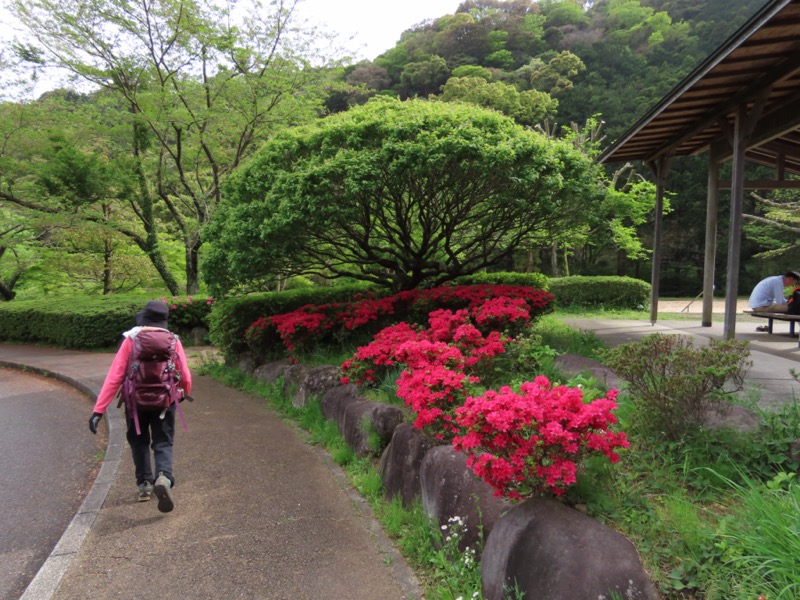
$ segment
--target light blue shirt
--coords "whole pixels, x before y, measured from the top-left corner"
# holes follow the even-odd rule
[[[785,304],[788,302],[784,296],[783,275],[776,275],[764,279],[757,284],[753,290],[749,299],[748,304],[750,308],[757,308],[767,306],[771,304]]]

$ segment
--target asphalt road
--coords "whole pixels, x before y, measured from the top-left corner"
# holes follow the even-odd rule
[[[68,385],[52,379],[15,370],[0,368],[0,503],[0,600],[19,598],[72,520],[93,482],[106,441],[103,426],[97,436],[90,435],[87,424],[92,405],[91,401]]]

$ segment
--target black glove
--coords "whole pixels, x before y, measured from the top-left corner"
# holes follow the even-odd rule
[[[97,433],[97,426],[103,415],[103,413],[93,412],[91,417],[89,421],[89,428],[92,433],[95,434]]]

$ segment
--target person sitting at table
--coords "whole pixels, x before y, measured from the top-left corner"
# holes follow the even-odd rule
[[[748,303],[749,307],[754,311],[763,312],[770,312],[787,313],[787,299],[784,294],[785,288],[796,286],[800,280],[800,273],[792,270],[781,275],[770,276],[762,280],[756,285],[751,294]]]

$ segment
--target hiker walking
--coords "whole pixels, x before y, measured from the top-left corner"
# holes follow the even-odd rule
[[[118,391],[122,388],[120,403],[124,401],[127,426],[127,439],[131,448],[136,477],[136,497],[138,501],[149,501],[153,492],[157,496],[159,512],[170,512],[174,506],[170,490],[176,485],[173,473],[173,447],[176,411],[180,411],[179,402],[191,393],[192,381],[184,350],[178,336],[168,331],[169,307],[162,301],[150,301],[136,316],[136,327],[123,333],[124,339],[113,361],[97,399],[89,424],[90,432],[96,433],[98,423]],[[150,452],[152,448],[155,465],[153,472]]]

